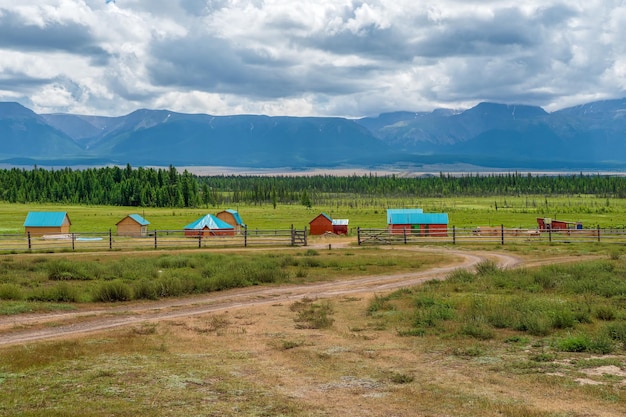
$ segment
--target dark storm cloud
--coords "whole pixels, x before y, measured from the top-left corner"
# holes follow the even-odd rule
[[[54,51],[61,51],[89,56],[95,62],[104,63],[108,55],[98,44],[90,32],[90,27],[72,22],[57,22],[51,21],[41,25],[25,22],[21,16],[9,10],[0,9],[0,48],[19,51],[47,52]]]
[[[232,94],[239,94],[257,98],[270,98],[289,97],[312,91],[327,94],[339,94],[357,90],[361,87],[354,71],[333,66],[273,57],[262,51],[235,47],[231,42],[221,39],[204,37],[200,39],[191,37],[180,40],[155,43],[152,53],[154,60],[149,69],[152,81],[157,84]]]

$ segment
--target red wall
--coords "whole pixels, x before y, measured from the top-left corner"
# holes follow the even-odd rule
[[[314,219],[309,223],[310,229],[310,235],[321,235],[327,232],[333,232],[333,227],[332,222],[322,215],[320,215]]]

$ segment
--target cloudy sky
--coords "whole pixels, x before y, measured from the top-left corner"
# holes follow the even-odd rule
[[[438,107],[467,108],[481,101],[538,105],[549,111],[591,101],[626,96],[626,0],[481,0],[109,0],[0,0],[0,101],[17,101],[39,113],[60,112],[121,116],[139,108],[164,109],[192,113],[362,117],[395,110],[428,111]]]

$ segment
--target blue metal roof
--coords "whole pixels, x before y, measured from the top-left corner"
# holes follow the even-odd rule
[[[387,224],[419,224],[418,216],[423,213],[423,209],[419,208],[415,208],[411,209],[387,209]]]
[[[145,226],[150,224],[150,222],[146,220],[141,216],[137,214],[131,214],[127,216],[131,218],[135,221],[142,226]]]
[[[232,209],[231,209],[224,210],[233,215],[235,221],[237,225],[244,225],[244,224],[241,217],[237,211]]]
[[[233,229],[235,228],[231,225],[211,214],[208,214],[191,223],[184,227],[184,229],[201,230],[207,228],[212,230],[221,229]]]
[[[24,227],[55,227],[62,226],[66,218],[69,224],[72,224],[66,212],[29,212],[26,218],[24,223]]]

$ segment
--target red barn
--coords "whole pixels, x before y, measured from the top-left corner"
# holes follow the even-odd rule
[[[332,218],[325,213],[321,213],[309,222],[310,231],[310,235],[322,235],[326,233],[332,233],[333,231]]]
[[[348,235],[348,225],[349,221],[346,219],[339,219],[333,220],[330,216],[325,213],[322,213],[309,222],[310,231],[310,235],[322,235],[326,233],[343,234]]]

